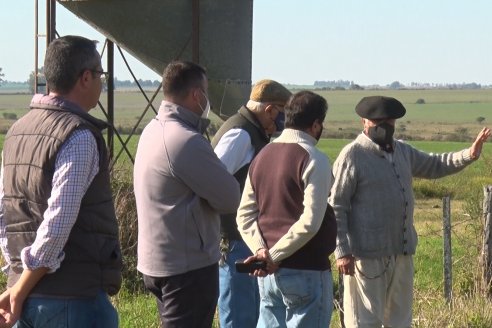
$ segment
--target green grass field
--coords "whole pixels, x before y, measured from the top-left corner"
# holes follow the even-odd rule
[[[415,284],[414,327],[489,327],[492,323],[492,312],[487,312],[486,308],[492,306],[477,295],[478,277],[474,272],[479,272],[478,260],[482,230],[481,216],[482,186],[492,183],[492,147],[486,143],[481,159],[461,172],[453,176],[435,180],[427,180],[415,179],[414,184],[414,191],[416,195],[415,221],[419,239],[419,243],[415,260]],[[146,294],[132,294],[124,292],[115,298],[122,321],[122,327],[158,327],[157,316],[154,299]],[[452,195],[453,249],[453,288],[458,311],[454,312],[452,308],[444,302],[443,290],[442,227],[442,198],[446,195]],[[450,142],[416,141],[410,143],[419,149],[429,152],[446,152],[460,150],[469,146],[470,142]],[[346,139],[321,139],[318,146],[333,162],[342,148],[352,140]],[[331,327],[339,327],[339,312],[334,311]],[[335,269],[334,280],[338,276]],[[467,324],[475,322],[475,326]]]
[[[485,145],[481,159],[458,174],[438,180],[414,179],[414,192],[416,196],[415,222],[419,238],[419,244],[415,258],[414,327],[492,327],[492,304],[481,296],[478,275],[480,268],[478,264],[482,234],[482,204],[483,186],[492,184],[492,147],[490,142]],[[334,162],[339,152],[361,129],[360,119],[354,114],[354,107],[363,96],[378,94],[393,96],[402,101],[408,111],[406,116],[397,122],[397,131],[407,142],[424,151],[437,153],[459,150],[470,146],[470,141],[481,128],[492,122],[492,90],[432,90],[320,91],[327,98],[330,108],[325,123],[327,138],[322,138],[317,146]],[[142,291],[141,280],[136,272],[133,257],[125,265],[125,270],[132,278],[126,279],[125,288],[112,299],[119,311],[121,327],[158,327],[157,311],[153,297]],[[131,182],[131,164],[124,152],[118,161],[114,178],[117,184],[116,205],[122,231],[122,243],[128,254],[134,254],[135,213]],[[443,296],[442,223],[442,203],[441,198],[446,195],[452,195],[453,286],[454,300],[452,306],[445,303]],[[140,94],[128,92],[116,94],[116,126],[126,127],[131,126],[137,121],[146,105],[145,99]],[[0,97],[0,113],[14,113],[19,117],[24,114],[31,97],[27,95],[2,95]],[[131,154],[135,153],[138,136],[130,138],[128,147]],[[13,123],[0,114],[0,128],[5,129]],[[334,311],[332,327],[339,327],[338,311]],[[149,110],[140,127],[144,125],[154,114]],[[104,118],[100,109],[94,109],[91,114]],[[115,143],[115,154],[122,148],[116,138]],[[423,105],[414,104],[420,97],[426,101]],[[162,98],[158,96],[153,105],[157,108]],[[467,142],[444,141],[450,137]],[[478,117],[486,118],[480,125],[477,121]],[[3,145],[4,136],[0,134],[0,145]],[[336,269],[333,274],[336,281]],[[123,141],[128,136],[122,135]]]
[[[362,97],[370,95],[383,95],[396,97],[404,104],[408,111],[405,117],[398,121],[397,133],[425,139],[438,138],[439,134],[448,134],[459,128],[466,128],[472,134],[482,126],[477,122],[477,118],[481,117],[485,118],[482,124],[492,123],[492,89],[481,89],[477,90],[374,90],[316,91],[321,95],[326,98],[329,104],[329,111],[325,123],[327,136],[334,137],[343,137],[344,134],[357,132],[361,129],[360,120],[353,110]],[[128,127],[133,126],[144,110],[147,105],[147,101],[142,94],[135,92],[115,92],[115,127]],[[8,126],[12,122],[4,119],[4,113],[14,113],[19,117],[24,114],[31,99],[31,95],[5,94],[0,94],[0,128]],[[144,126],[154,115],[153,110],[149,109],[144,117],[140,127]],[[157,111],[163,96],[158,94],[152,104]],[[99,108],[91,110],[92,115],[104,119],[104,114]],[[106,101],[106,94],[102,93],[101,102],[105,107]],[[425,104],[416,105],[417,99],[425,99]],[[151,98],[153,93],[147,91],[147,98]],[[218,118],[212,115],[212,119],[218,123]]]

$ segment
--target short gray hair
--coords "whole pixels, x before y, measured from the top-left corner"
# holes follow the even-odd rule
[[[96,42],[80,36],[69,35],[53,40],[49,45],[47,49],[44,64],[44,71],[48,87],[54,91],[64,94],[69,93],[75,85],[78,79],[85,70],[95,70],[100,63],[100,58],[96,48]]]

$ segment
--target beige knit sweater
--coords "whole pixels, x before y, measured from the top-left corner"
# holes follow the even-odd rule
[[[426,154],[401,141],[395,141],[395,151],[390,155],[382,150],[365,135],[361,134],[341,151],[333,167],[335,179],[329,201],[334,209],[337,221],[337,247],[335,251],[336,259],[351,254],[358,257],[372,258],[400,254],[414,254],[417,246],[417,236],[413,222],[414,199],[412,187],[413,177],[433,179],[456,173],[472,162],[469,149],[456,152],[439,154]]]

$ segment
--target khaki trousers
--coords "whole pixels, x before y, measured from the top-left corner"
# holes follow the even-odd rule
[[[343,297],[344,315],[344,321],[346,328],[378,328],[385,327],[400,328],[411,327],[412,317],[413,283],[414,269],[412,256],[399,255],[374,259],[366,259],[356,258],[355,276],[344,275],[344,293]]]

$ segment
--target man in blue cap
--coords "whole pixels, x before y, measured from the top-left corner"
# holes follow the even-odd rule
[[[372,96],[363,98],[356,107],[357,114],[362,117],[363,131],[357,138],[343,149],[334,164],[334,172],[335,179],[329,200],[333,207],[337,221],[337,246],[335,252],[339,272],[344,275],[344,292],[343,299],[345,327],[410,327],[412,319],[413,277],[413,258],[417,243],[417,236],[413,221],[414,199],[412,189],[412,177],[433,179],[456,173],[479,158],[483,144],[492,132],[487,128],[482,129],[470,148],[455,152],[439,154],[427,154],[393,138],[396,119],[403,117],[406,111],[402,103],[392,97]]]
[[[254,158],[270,141],[271,134],[283,131],[284,107],[291,95],[290,91],[278,82],[268,79],[264,79],[255,83],[251,91],[249,99],[246,104],[239,109],[237,113],[228,119],[219,129],[212,140],[212,145],[216,154],[226,167],[229,173],[233,174],[240,186],[242,192],[250,164]],[[221,215],[221,259],[219,267],[219,274],[220,290],[218,302],[218,309],[220,328],[230,328],[255,327],[258,319],[260,302],[256,278],[236,271],[234,262],[253,255],[241,237],[236,224],[236,212],[228,214]]]

